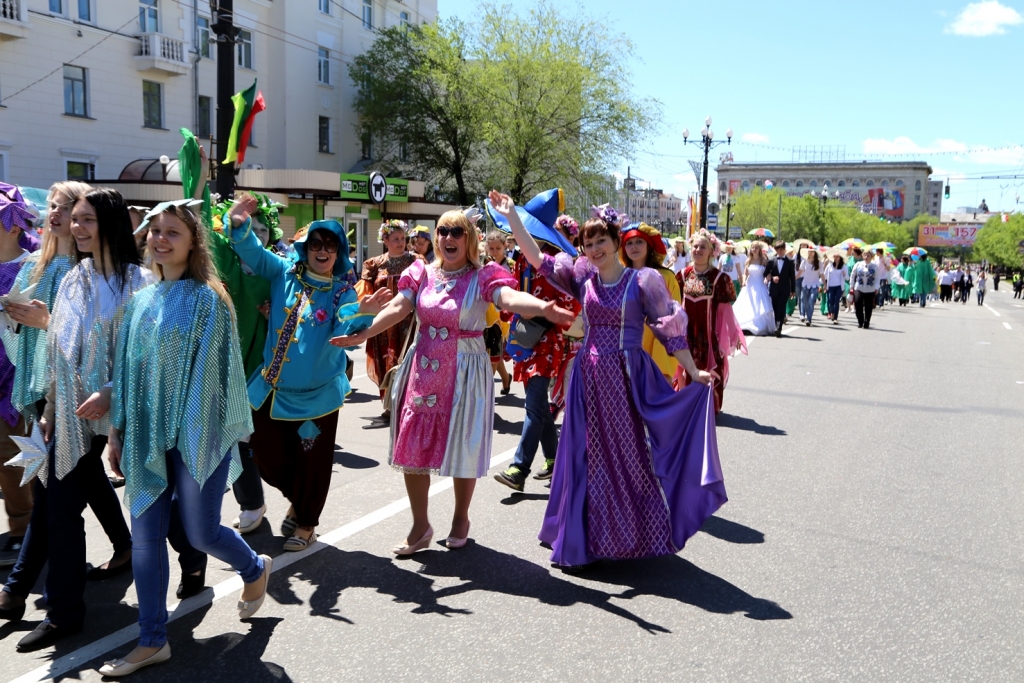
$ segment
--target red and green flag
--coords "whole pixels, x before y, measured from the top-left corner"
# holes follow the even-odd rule
[[[265,103],[261,91],[257,91],[255,79],[252,86],[238,93],[231,98],[234,105],[234,116],[228,144],[227,154],[222,163],[243,163],[246,151],[251,135],[252,128],[256,115],[265,109]]]

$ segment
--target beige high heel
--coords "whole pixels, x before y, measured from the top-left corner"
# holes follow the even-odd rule
[[[411,555],[418,551],[428,547],[433,537],[433,529],[429,525],[421,538],[417,542],[413,544],[404,543],[400,545],[396,545],[392,550],[393,553],[400,556],[406,556]]]

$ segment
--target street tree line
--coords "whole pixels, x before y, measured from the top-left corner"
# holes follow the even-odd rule
[[[543,0],[522,16],[511,6],[482,5],[477,19],[468,22],[453,18],[416,26],[381,29],[370,50],[352,60],[349,70],[358,92],[354,104],[362,134],[371,138],[372,158],[384,172],[413,174],[440,188],[441,194],[459,205],[469,205],[492,187],[503,188],[518,204],[551,187],[563,187],[570,201],[607,187],[607,174],[630,156],[638,143],[652,135],[660,122],[660,104],[646,97],[642,101],[633,95],[627,63],[634,49],[629,40],[583,12],[582,7],[563,9]]]

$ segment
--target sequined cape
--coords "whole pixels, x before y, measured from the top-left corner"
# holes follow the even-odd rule
[[[252,409],[259,409],[269,398],[272,402],[271,418],[283,420],[311,420],[338,410],[351,389],[346,376],[345,349],[328,344],[330,337],[353,334],[366,328],[372,323],[373,316],[359,314],[356,291],[346,273],[327,277],[318,276],[307,269],[305,263],[283,258],[263,248],[251,227],[249,220],[231,230],[232,246],[245,263],[257,274],[270,282],[270,309],[269,330],[264,347],[262,368],[248,379],[248,394]]]
[[[109,411],[99,421],[78,418],[74,413],[82,402],[112,382],[117,337],[126,305],[135,293],[156,280],[152,272],[138,265],[128,265],[125,281],[121,284],[113,274],[105,277],[97,272],[91,258],[85,258],[68,273],[61,282],[51,317],[48,338],[52,379],[55,391],[55,419],[54,446],[56,475],[60,480],[74,469],[80,457],[88,451],[92,437],[107,435],[110,426]],[[48,475],[47,467],[39,470],[40,479],[45,486]]]
[[[236,443],[253,432],[237,330],[230,307],[211,287],[191,279],[172,282],[160,282],[140,290],[127,305],[117,347],[111,410],[111,424],[123,433],[122,470],[126,476],[125,503],[133,517],[139,517],[168,486],[165,453],[176,447],[191,475],[201,487],[227,456],[232,460],[229,483],[242,472]]]
[[[50,381],[50,369],[47,357],[48,350],[47,331],[22,325],[18,333],[4,339],[5,346],[16,367],[11,399],[13,407],[32,421],[38,419],[36,403],[44,398],[48,390]],[[52,311],[61,282],[75,264],[71,256],[55,255],[44,269],[37,282],[32,298],[45,302],[48,310]],[[23,292],[31,283],[31,279],[38,265],[39,256],[32,255],[19,273],[13,288]]]

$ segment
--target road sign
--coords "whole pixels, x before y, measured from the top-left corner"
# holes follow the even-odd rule
[[[718,219],[717,215],[712,214],[707,216],[707,222],[706,224],[708,229],[713,230],[717,229],[718,225]]]
[[[374,171],[369,175],[369,182],[368,193],[370,200],[379,205],[384,203],[387,193],[387,180],[381,173]]]
[[[709,215],[717,215],[719,212],[719,205],[714,202],[709,203],[707,208]]]

